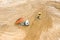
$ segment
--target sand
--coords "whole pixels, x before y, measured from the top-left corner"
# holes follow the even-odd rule
[[[60,30],[59,32],[60,27],[60,23],[59,20],[60,22],[60,17],[59,12],[60,14],[59,10],[59,6],[58,8],[59,5],[56,6],[55,4],[52,4],[56,2],[54,2],[50,3],[50,2],[42,1],[42,2],[40,0],[36,1],[38,0],[35,0],[31,1],[33,0],[27,1],[28,0],[24,1],[24,3],[17,3],[16,5],[16,1],[14,4],[10,5],[12,4],[7,5],[9,6],[5,5],[6,4],[0,6],[0,40],[59,40],[60,34]],[[26,20],[29,20],[30,23],[29,26],[25,26],[17,25],[15,24],[16,20],[17,20],[22,17],[23,17],[25,21]],[[59,3],[55,3],[57,4],[59,4]],[[40,16],[39,17],[39,18],[36,17]],[[45,3],[41,3],[43,2]],[[52,5],[54,6],[51,6]],[[52,10],[53,9],[55,10]],[[57,13],[59,14],[56,14]],[[42,15],[39,15],[40,14]]]

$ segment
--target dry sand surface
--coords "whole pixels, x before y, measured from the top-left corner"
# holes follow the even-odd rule
[[[53,1],[55,0],[48,1],[50,0],[43,1],[45,0],[28,0],[30,1],[26,0],[20,0],[22,1],[18,0],[17,1],[15,0],[14,1],[10,0],[9,1],[7,0],[3,1],[5,0],[1,0],[0,3],[0,40],[60,40],[60,5],[59,0]],[[28,19],[30,23],[29,26],[25,26],[17,25],[15,23],[17,19],[22,18],[20,17],[24,17],[24,20],[27,20]],[[40,16],[39,17],[39,18],[36,17]],[[40,14],[42,15],[39,15]]]

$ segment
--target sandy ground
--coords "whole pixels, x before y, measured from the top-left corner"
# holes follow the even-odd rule
[[[53,2],[51,1],[50,3],[49,0],[44,1],[45,0],[39,1],[41,0],[36,1],[38,0],[33,0],[27,1],[29,0],[19,1],[19,2],[15,0],[16,1],[9,1],[9,2],[6,0],[7,1],[2,2],[4,1],[0,1],[0,40],[60,40],[59,36],[60,38],[60,11],[59,13],[60,9],[59,10],[60,6],[59,8],[60,4],[59,2]],[[26,21],[28,19],[30,23],[30,25],[29,26],[25,26],[17,25],[15,23],[18,18],[22,18],[20,17],[24,17]],[[39,19],[36,17],[40,14],[42,15],[38,16],[41,18]],[[45,1],[49,1],[47,2]],[[6,3],[7,2],[9,3]]]

